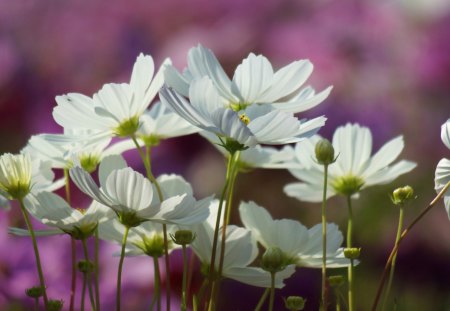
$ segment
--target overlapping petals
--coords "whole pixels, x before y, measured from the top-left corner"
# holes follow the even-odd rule
[[[312,72],[314,66],[307,60],[295,61],[275,72],[267,58],[261,55],[251,53],[237,68],[231,81],[212,52],[199,44],[188,52],[188,66],[182,75],[173,66],[168,66],[165,75],[166,83],[184,96],[188,96],[189,86],[192,81],[207,76],[211,79],[219,94],[231,105],[245,106],[253,104],[271,104],[274,108],[296,113],[312,108],[322,102],[330,94],[331,86],[318,94],[309,86],[301,88]]]
[[[442,190],[449,181],[450,183],[450,160],[446,158],[442,158],[439,162],[436,169],[435,176],[435,189],[439,194]],[[450,119],[448,119],[447,122],[442,125],[441,130],[441,138],[444,144],[450,149]],[[450,219],[450,189],[444,195],[444,201],[445,207]]]
[[[372,156],[372,135],[369,129],[356,124],[348,124],[337,129],[333,137],[332,143],[337,157],[336,162],[330,165],[327,192],[327,198],[340,193],[339,186],[348,179],[356,180],[361,183],[360,189],[379,184],[385,184],[391,182],[399,176],[408,172],[415,168],[416,163],[404,160],[392,164],[399,156],[404,147],[403,137],[399,136],[391,140],[381,147],[376,153]],[[293,183],[286,186],[283,190],[289,195],[303,201],[318,202],[322,200],[323,188],[323,166],[314,161],[315,157],[314,149],[316,144],[320,139],[319,135],[303,141],[297,144],[294,151],[295,156],[292,169],[288,170],[296,177],[304,182],[298,183]]]
[[[163,88],[160,93],[161,100],[187,121],[193,125],[226,139],[230,139],[248,147],[259,143],[268,144],[285,144],[299,141],[316,133],[325,122],[325,118],[321,117],[305,122],[300,121],[291,114],[266,106],[252,105],[240,111],[236,111],[227,106],[226,101],[221,96],[209,77],[205,77],[191,82],[189,90],[190,102],[170,88]]]
[[[320,224],[308,229],[297,221],[286,219],[274,220],[268,212],[268,211],[253,202],[241,202],[239,209],[241,220],[246,228],[251,230],[255,238],[264,248],[277,247],[283,252],[289,262],[294,263],[299,266],[318,268],[322,268],[322,225]],[[348,266],[350,262],[344,257],[342,248],[340,248],[343,241],[343,235],[335,224],[327,224],[327,267],[334,268]]]
[[[271,281],[269,273],[258,267],[254,267],[248,266],[256,259],[258,252],[258,248],[250,230],[231,225],[227,227],[226,238],[226,243],[222,274],[225,277],[230,278],[246,284],[262,287],[270,287]],[[213,246],[214,225],[217,214],[217,207],[218,201],[211,203],[211,213],[207,220],[203,224],[193,227],[197,238],[192,242],[192,247],[194,251],[200,259],[202,263],[208,264],[210,263]],[[294,266],[288,265],[286,269],[276,274],[276,287],[280,288],[284,286],[283,281],[294,273]],[[219,235],[217,246],[217,252],[220,253],[221,235]],[[219,256],[217,256],[214,265],[217,271],[219,264]]]

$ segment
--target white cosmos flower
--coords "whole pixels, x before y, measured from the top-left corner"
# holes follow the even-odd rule
[[[31,185],[32,173],[32,161],[30,156],[28,153],[15,155],[7,153],[0,156],[0,192],[2,195],[12,199],[20,199],[26,196],[30,192],[32,184]]]
[[[87,209],[78,209],[70,207],[66,201],[57,195],[49,192],[42,192],[36,195],[30,195],[26,197],[24,202],[27,209],[34,217],[44,224],[55,229],[51,230],[41,230],[36,232],[37,235],[53,235],[66,233],[77,239],[85,239],[93,234],[98,224],[114,217],[114,213],[107,207],[97,202],[93,201]],[[29,235],[28,230],[16,228],[10,228],[10,232],[17,235]]]
[[[318,268],[322,268],[322,225],[318,224],[308,229],[299,222],[289,219],[274,220],[267,210],[253,202],[242,202],[239,207],[241,220],[247,229],[251,230],[255,238],[264,248],[277,247],[284,253],[286,260],[299,266]],[[340,247],[343,241],[343,236],[336,225],[332,223],[327,223],[327,267],[332,268],[344,267],[349,265],[350,261],[344,257],[343,248]]]
[[[228,225],[226,235],[226,243],[222,275],[227,278],[233,279],[249,285],[261,287],[271,287],[271,282],[270,274],[261,268],[248,266],[257,258],[258,250],[256,243],[249,230],[235,226]],[[196,233],[196,237],[191,246],[194,251],[204,265],[208,266],[210,263],[213,244],[214,229],[217,214],[218,202],[217,200],[211,203],[211,213],[207,220],[203,224],[195,226],[192,230]],[[276,287],[280,288],[284,286],[283,280],[289,277],[294,273],[295,269],[293,265],[289,265],[282,271],[276,274]],[[217,254],[220,254],[221,245],[222,241],[221,234],[219,234],[217,246]],[[217,272],[219,265],[219,255],[217,255],[214,265]]]
[[[376,153],[372,156],[372,135],[369,129],[356,124],[348,124],[338,128],[334,134],[332,143],[337,157],[336,162],[330,165],[328,171],[328,177],[327,198],[340,193],[347,196],[356,194],[362,189],[374,185],[389,183],[399,176],[408,172],[416,167],[416,163],[404,160],[392,164],[404,148],[403,136],[399,136],[391,140],[381,147]],[[317,202],[322,201],[323,191],[323,165],[318,164],[315,160],[315,144],[321,139],[318,135],[300,142],[295,146],[295,159],[292,165],[297,167],[289,170],[294,176],[304,182],[288,184],[284,189],[285,193],[302,201]],[[299,165],[304,167],[299,169]]]
[[[156,190],[149,180],[137,172],[128,167],[124,159],[120,156],[108,156],[100,163],[99,172],[100,188],[88,173],[79,167],[75,167],[70,170],[70,174],[74,182],[78,187],[82,191],[96,201],[109,207],[118,215],[121,222],[126,225],[131,227],[136,226],[145,221],[151,220],[163,223],[170,223],[190,225],[203,221],[207,216],[209,212],[205,208],[209,199],[202,200],[197,202],[190,193],[179,193],[175,195],[169,195],[180,190],[179,183],[177,180],[165,183],[165,176],[157,180],[162,188],[163,193],[168,194],[161,203],[157,199]]]
[[[163,228],[162,224],[151,222],[145,222],[137,227],[130,228],[128,235],[125,252],[126,256],[138,256],[145,255],[149,256],[160,255],[164,254],[164,245]],[[111,241],[121,245],[125,231],[125,228],[118,220],[114,219],[109,221],[99,224],[99,238],[105,240]],[[173,250],[181,247],[181,246],[171,242],[170,236],[169,238],[169,253]],[[171,232],[175,231],[177,227],[173,225],[167,225],[167,231]]]
[[[140,126],[136,134],[140,146],[148,146],[150,147],[158,145],[161,140],[182,136],[188,135],[199,132],[199,128],[194,126],[182,118],[160,102],[159,101],[151,105],[150,109],[145,111],[140,118]],[[128,150],[135,149],[136,145],[132,139],[125,139],[108,148],[107,153],[112,154],[119,154]]]
[[[312,72],[314,66],[307,60],[296,61],[274,72],[272,66],[266,57],[252,53],[237,67],[232,80],[230,80],[214,55],[211,50],[204,48],[201,44],[190,50],[188,54],[188,66],[182,75],[173,67],[169,65],[165,73],[165,79],[166,83],[184,96],[189,96],[189,86],[192,81],[207,76],[211,79],[221,96],[231,105],[235,107],[245,107],[252,104],[267,104],[279,109],[295,113],[302,112],[319,104],[330,94],[331,86],[318,94],[309,86],[301,88]]]
[[[57,105],[53,111],[53,115],[56,122],[66,129],[89,129],[98,131],[99,135],[122,136],[128,136],[134,134],[137,130],[139,126],[139,119],[156,95],[158,91],[164,82],[163,71],[160,69],[153,78],[154,66],[152,57],[148,55],[145,56],[141,53],[135,62],[129,84],[105,84],[100,91],[91,98],[81,94],[73,93],[56,97]],[[168,59],[164,61],[163,66],[170,63]]]
[[[97,132],[90,130],[65,130],[65,134],[43,134],[32,136],[25,148],[26,151],[32,153],[34,156],[51,162],[53,168],[64,169],[72,168],[74,159],[80,162],[84,168],[91,167],[90,171],[94,170],[96,166],[105,154],[105,150],[111,141],[110,137],[100,137],[96,135]]]
[[[259,144],[284,144],[297,142],[316,133],[320,127],[324,125],[326,119],[322,116],[305,122],[297,119],[293,114],[276,109],[269,105],[250,105],[238,111],[233,110],[220,95],[210,78],[205,76],[191,82],[189,89],[190,102],[170,88],[162,88],[160,95],[161,101],[171,107],[173,111],[192,124],[202,129],[213,133],[225,140],[235,142],[241,145],[241,149]]]
[[[3,186],[0,184],[0,207],[6,208],[10,207],[8,198],[12,198],[11,194],[8,194],[9,190],[14,192],[14,188],[18,191],[28,191],[35,194],[44,191],[54,191],[64,186],[64,177],[55,181],[55,176],[52,170],[51,163],[50,161],[44,161],[34,156],[35,155],[24,150],[22,150],[20,155],[5,155],[0,158],[0,174],[4,177],[0,177],[3,181]],[[25,184],[29,184],[28,188]]]
[[[435,176],[435,190],[439,193],[445,186],[450,180],[450,160],[446,158],[442,158],[439,162],[436,169]],[[441,138],[444,144],[450,149],[450,118],[441,126]],[[444,201],[445,207],[450,218],[450,189],[444,194]]]

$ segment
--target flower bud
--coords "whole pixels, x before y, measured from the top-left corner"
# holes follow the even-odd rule
[[[315,148],[315,152],[316,158],[319,164],[325,165],[329,165],[335,161],[334,154],[334,148],[330,141],[326,139],[321,139],[320,141],[316,143]]]
[[[361,248],[345,248],[344,251],[344,256],[349,259],[358,259],[360,255]]]
[[[43,296],[44,291],[42,287],[40,286],[35,286],[30,288],[29,288],[25,290],[26,295],[31,298],[38,298],[42,296]]]
[[[401,205],[405,204],[408,200],[414,199],[414,191],[412,187],[408,185],[403,187],[398,188],[393,191],[392,199],[393,203],[397,205]]]
[[[182,245],[186,245],[190,244],[195,240],[196,236],[192,231],[188,230],[177,230],[174,235],[170,235],[175,244]]]
[[[331,287],[333,287],[337,288],[343,285],[345,281],[345,278],[341,275],[334,275],[336,276],[332,276],[328,277],[328,282]]]
[[[88,273],[92,272],[94,268],[94,264],[92,262],[84,260],[80,261],[79,261],[77,265],[79,271],[83,273]]]
[[[64,301],[62,300],[53,300],[53,299],[48,301],[48,311],[58,311],[62,310],[64,303]]]
[[[305,305],[306,301],[307,300],[302,297],[298,296],[289,296],[288,298],[284,300],[285,304],[285,308],[292,311],[303,310]]]
[[[286,265],[286,260],[284,255],[280,248],[276,247],[269,247],[265,252],[262,257],[261,262],[261,266],[264,270],[269,272],[274,273],[284,270],[284,269]]]

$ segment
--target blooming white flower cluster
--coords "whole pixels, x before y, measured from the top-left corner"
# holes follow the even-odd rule
[[[85,242],[92,237],[121,244],[118,278],[117,304],[120,310],[120,277],[124,256],[146,255],[155,258],[155,269],[159,269],[157,259],[177,248],[185,249],[188,244],[201,261],[206,282],[212,287],[209,304],[214,304],[214,298],[221,276],[251,285],[268,288],[282,288],[284,280],[294,274],[296,266],[315,268],[340,268],[353,264],[342,248],[343,235],[336,224],[323,222],[309,229],[297,221],[288,219],[274,220],[266,209],[251,201],[239,203],[239,212],[244,228],[229,224],[234,185],[238,173],[257,168],[286,169],[303,182],[286,185],[284,189],[288,195],[303,201],[321,202],[324,190],[324,165],[315,162],[315,147],[321,137],[315,134],[326,121],[324,116],[302,121],[294,115],[320,104],[330,94],[331,86],[316,94],[313,88],[303,85],[312,72],[312,64],[307,60],[296,61],[275,72],[265,56],[251,54],[237,67],[232,80],[228,77],[212,52],[200,45],[189,50],[187,68],[180,74],[167,58],[156,73],[152,57],[142,54],[137,57],[129,83],[107,83],[91,97],[76,93],[56,97],[57,104],[53,112],[54,119],[64,129],[62,134],[41,134],[32,136],[20,155],[4,154],[0,159],[0,204],[5,205],[7,200],[18,199],[32,216],[50,228],[37,231],[36,235],[69,234],[73,240]],[[362,188],[387,183],[412,170],[417,164],[404,160],[394,163],[405,145],[400,135],[387,143],[372,156],[372,135],[369,129],[356,124],[348,124],[337,129],[331,142],[337,156],[329,166],[326,198],[339,194],[349,198],[357,196]],[[197,199],[191,186],[183,177],[176,175],[153,176],[149,150],[165,139],[199,132],[211,142],[228,158],[228,172],[220,200],[209,197]],[[86,208],[74,208],[70,203],[69,176],[73,182],[90,200]],[[146,168],[146,176],[130,167],[121,155],[124,151],[136,148]],[[450,160],[442,159],[436,171],[436,190],[440,191],[450,179]],[[442,127],[442,140],[450,149],[450,119]],[[180,229],[193,234],[190,240],[169,240]],[[11,227],[10,232],[21,236],[34,235],[33,228],[27,230]],[[258,242],[266,250],[260,267],[256,264],[258,253]],[[64,169],[65,178],[55,181],[52,169]],[[66,184],[66,200],[52,192]],[[284,145],[296,142],[295,147],[285,146],[279,149],[259,144]],[[450,203],[450,196],[448,191],[445,199],[447,210]],[[98,182],[90,175],[98,170]],[[161,102],[153,100],[159,93]]]

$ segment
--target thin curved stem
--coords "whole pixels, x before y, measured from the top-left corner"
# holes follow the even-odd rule
[[[323,307],[323,311],[327,309],[327,304],[326,281],[326,272],[327,242],[327,225],[326,214],[327,192],[328,166],[327,163],[324,166],[324,179],[323,194],[321,214],[322,222],[322,267],[321,298],[321,303]]]
[[[126,226],[125,225],[125,230],[122,242],[122,245],[120,259],[118,267],[117,283],[116,300],[116,311],[120,311],[121,307],[121,280],[123,264],[125,255],[125,251],[126,243],[130,227]]]
[[[444,195],[450,186],[450,182],[448,182],[439,193],[420,214],[408,225],[408,227],[404,229],[398,241],[394,246],[389,256],[384,268],[379,284],[374,302],[372,306],[372,311],[376,311],[383,288],[388,271],[394,257],[398,251],[400,245],[403,240],[408,234],[413,227],[427,214]]]
[[[82,273],[86,275],[85,276],[87,280],[87,284],[88,288],[89,296],[91,304],[92,310],[96,310],[95,303],[95,301],[92,287],[91,276],[91,272],[89,269],[89,271]],[[89,258],[86,240],[84,239],[81,240],[82,244],[85,258],[86,263],[90,263]]]
[[[94,254],[94,277],[95,287],[95,291],[96,311],[100,311],[100,298],[99,277],[99,243],[98,226],[95,231],[95,240],[94,245],[95,249]]]
[[[86,273],[82,273],[82,283],[81,300],[80,304],[81,306],[81,311],[84,311],[85,307],[85,296],[86,292],[87,278]]]
[[[349,311],[353,311],[354,309],[354,282],[353,277],[354,263],[352,259],[350,260],[351,264],[348,268],[348,297]],[[351,197],[349,194],[347,197],[348,212],[348,216],[347,239],[347,248],[352,248],[352,239],[353,217],[353,213],[352,208]]]
[[[188,261],[186,249],[186,245],[182,244],[183,267],[182,284],[182,298],[181,309],[182,311],[186,311],[187,309],[187,279],[188,265]]]
[[[382,310],[386,310],[386,304],[389,298],[389,294],[391,289],[395,270],[395,267],[397,255],[396,253],[393,258],[390,270],[390,274],[389,276],[388,283],[382,305]],[[397,244],[400,238],[402,229],[403,228],[404,208],[405,207],[401,206],[400,205],[398,226],[396,235],[395,244],[393,245]]]
[[[273,311],[274,304],[275,292],[275,272],[271,272],[271,287],[270,292],[269,307],[269,311]]]
[[[146,170],[146,174],[148,179],[154,184],[157,191],[158,197],[161,203],[164,199],[163,194],[160,186],[152,172],[151,157],[151,148],[147,146],[145,148],[145,154],[142,148],[139,144],[135,136],[130,136],[133,141],[140,156]],[[167,225],[163,223],[164,254],[165,256],[166,280],[166,310],[170,311],[171,298],[170,269],[169,251],[168,246],[168,242]]]
[[[230,180],[229,187],[227,195],[225,211],[223,220],[222,231],[221,247],[220,252],[218,272],[218,278],[217,283],[216,292],[218,292],[220,287],[220,278],[222,275],[224,260],[226,244],[226,236],[227,228],[230,218],[232,206],[233,194],[234,190],[234,186],[238,173],[238,164],[240,153],[238,150],[233,156],[230,176]]]
[[[215,280],[214,281],[215,267],[218,239],[220,227],[220,221],[222,213],[223,205],[227,191],[229,187],[230,181],[230,176],[232,172],[233,160],[234,156],[230,154],[228,160],[226,176],[225,184],[222,191],[220,200],[218,210],[215,226],[213,239],[211,259],[210,262],[210,269],[209,278],[211,286],[211,293],[209,301],[209,305],[208,310],[214,310],[214,303],[216,291]]]
[[[158,257],[153,257],[154,263],[155,285],[154,283],[154,294],[156,297],[157,307],[157,311],[160,311],[161,309],[161,300],[160,281],[160,270],[159,266]]]
[[[75,239],[71,237],[71,265],[72,263],[71,272],[71,282],[70,301],[70,305],[69,309],[70,311],[74,311],[75,296],[76,290],[76,275],[77,271],[76,252],[76,243]],[[71,206],[71,202],[70,181],[69,171],[68,169],[64,169],[65,186],[65,190],[66,200],[70,207]]]
[[[33,228],[32,224],[29,218],[28,213],[24,205],[23,200],[24,199],[18,199],[20,206],[24,219],[29,231],[30,235],[32,239],[33,248],[34,250],[36,263],[41,287],[43,292],[43,298],[46,311],[48,308],[48,299],[45,282],[41,264],[41,262],[38,248],[35,234]]]
[[[266,299],[270,292],[270,288],[266,288],[263,294],[258,302],[258,303],[255,308],[254,311],[260,311]]]

